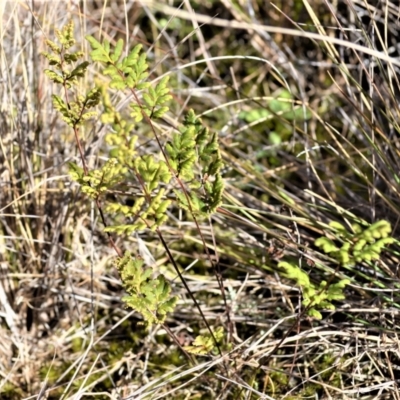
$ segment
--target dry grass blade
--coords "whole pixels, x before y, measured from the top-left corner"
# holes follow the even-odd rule
[[[400,183],[399,164],[400,42],[397,4],[370,0],[245,2],[221,1],[88,1],[0,2],[0,86],[0,397],[6,399],[171,399],[400,399],[400,351],[398,343],[400,297],[399,244]],[[137,43],[143,44],[149,65],[149,82],[155,85],[168,75],[172,97],[167,114],[152,125],[136,123],[132,129],[139,155],[161,153],[191,107],[211,132],[218,132],[225,187],[223,202],[209,219],[196,219],[178,206],[177,194],[168,186],[164,195],[173,204],[164,213],[169,217],[156,234],[147,228],[132,235],[112,236],[116,248],[139,254],[147,266],[166,277],[179,301],[163,325],[145,326],[141,315],[125,308],[123,287],[114,263],[116,254],[104,231],[98,211],[109,198],[129,207],[142,195],[139,181],[118,185],[97,203],[90,201],[68,175],[68,162],[87,163],[88,169],[100,166],[109,158],[111,147],[104,138],[113,128],[102,121],[103,105],[98,106],[99,115],[74,133],[60,118],[53,106],[51,95],[61,92],[46,76],[45,41],[72,19],[78,48],[89,61],[89,47],[84,38],[87,34],[116,43],[122,37],[130,51]],[[338,252],[347,246],[354,251],[372,224],[384,220],[390,227],[385,246],[363,258],[351,254],[353,262],[341,262]],[[111,91],[111,100],[126,121],[132,120],[126,106],[143,95]],[[78,87],[84,91],[107,82],[93,63]],[[207,349],[207,325],[220,338]],[[107,224],[131,223],[104,212]],[[315,241],[322,238],[337,249],[328,252]],[[281,265],[291,265],[298,273],[297,280]],[[369,245],[380,241],[379,231]],[[344,289],[334,285],[346,280]],[[77,151],[77,136],[83,153]]]

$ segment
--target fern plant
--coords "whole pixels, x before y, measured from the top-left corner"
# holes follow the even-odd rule
[[[123,285],[128,294],[121,299],[130,307],[141,313],[148,325],[163,323],[168,313],[172,312],[178,300],[176,296],[171,296],[171,288],[165,277],[161,274],[154,278],[152,276],[154,272],[152,268],[144,267],[144,261],[134,257],[127,251],[123,257],[117,259],[116,266],[120,273]]]
[[[350,231],[343,225],[335,221],[331,221],[329,225],[335,233],[337,238],[342,241],[341,247],[337,246],[333,240],[327,237],[320,237],[315,241],[315,245],[334,258],[342,265],[351,266],[356,263],[367,262],[374,260],[379,260],[381,253],[385,247],[395,242],[394,238],[389,236],[392,230],[389,222],[384,220],[380,220],[363,229],[361,225],[353,223]]]
[[[283,261],[278,264],[278,267],[282,268],[284,271],[283,275],[287,278],[296,282],[296,283],[302,290],[303,299],[302,304],[307,310],[308,315],[317,319],[321,319],[323,314],[317,309],[327,309],[334,310],[336,306],[332,305],[332,301],[345,299],[343,291],[346,285],[350,283],[350,280],[346,279],[341,280],[337,283],[328,285],[326,281],[323,281],[317,286],[311,282],[309,275],[298,267],[298,266],[288,262]]]
[[[390,236],[392,230],[389,222],[384,220],[380,220],[363,229],[361,225],[353,223],[350,230],[338,222],[332,220],[329,224],[336,237],[337,241],[342,241],[342,245],[339,247],[334,240],[325,236],[316,239],[314,243],[317,247],[321,248],[323,252],[332,256],[340,266],[352,266],[357,263],[379,260],[382,252],[386,246],[396,242],[394,238]],[[283,261],[277,265],[284,270],[284,276],[296,282],[297,285],[301,287],[303,296],[302,304],[307,308],[307,314],[320,320],[323,317],[318,309],[335,309],[332,301],[339,300],[343,300],[345,297],[343,290],[350,282],[347,278],[333,284],[329,284],[324,280],[317,286],[311,282],[308,274],[302,270],[296,265]]]
[[[154,86],[147,80],[149,75],[146,54],[142,52],[142,45],[137,45],[124,57],[124,42],[119,39],[114,47],[107,41],[100,42],[90,35],[86,37],[91,47],[90,58],[102,66],[102,74],[109,77],[109,83],[98,85],[84,95],[77,94],[78,79],[84,76],[90,63],[85,60],[70,71],[68,66],[73,66],[84,53],[70,51],[75,42],[72,21],[61,30],[55,30],[59,44],[48,40],[49,53],[43,53],[54,69],[46,71],[47,76],[64,89],[64,98],[53,94],[53,103],[67,124],[74,128],[79,148],[80,142],[78,127],[97,114],[93,108],[100,104],[105,108],[101,115],[101,121],[110,127],[105,139],[110,148],[107,161],[97,169],[88,169],[81,150],[82,167],[75,163],[69,163],[71,178],[80,184],[83,192],[89,197],[104,205],[104,210],[113,216],[114,221],[125,222],[106,226],[105,231],[109,233],[130,235],[135,232],[147,229],[155,231],[162,237],[159,227],[168,219],[168,209],[175,205],[188,212],[193,218],[206,217],[215,212],[221,203],[224,185],[221,175],[222,160],[216,134],[211,134],[191,109],[182,124],[169,141],[162,146],[151,122],[163,116],[168,110],[167,103],[172,99],[168,86],[168,77],[164,77]],[[128,252],[120,255],[115,263],[127,294],[123,299],[126,304],[141,314],[148,325],[163,323],[168,313],[173,310],[178,298],[171,295],[171,285],[162,274],[156,275],[151,268],[144,266],[143,260]],[[144,122],[152,129],[162,154],[139,154],[136,147],[137,137],[131,133],[138,123]],[[108,201],[104,194],[118,186],[134,184],[141,189],[132,206]],[[135,100],[129,106],[129,119],[117,111],[110,99],[110,94],[113,90],[130,92]],[[167,192],[172,190],[176,199],[167,198]]]
[[[213,330],[213,337],[207,332],[196,337],[191,346],[185,346],[184,349],[188,352],[192,354],[200,355],[217,354],[217,349],[215,345],[214,338],[220,343],[223,339],[224,335],[224,331],[223,327],[219,327]]]

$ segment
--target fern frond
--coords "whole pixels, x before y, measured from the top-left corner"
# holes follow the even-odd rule
[[[151,268],[144,266],[143,260],[133,258],[129,252],[126,252],[123,258],[117,258],[116,266],[120,273],[124,287],[128,295],[121,299],[130,307],[140,313],[143,317],[147,325],[164,323],[167,314],[173,311],[178,300],[176,296],[171,296],[171,286],[162,274],[152,279],[153,271]]]
[[[384,220],[380,220],[369,226],[364,228],[357,224],[352,224],[352,228],[353,232],[346,230],[342,224],[332,221],[329,225],[339,234],[339,238],[346,240],[339,249],[332,240],[326,237],[321,237],[315,240],[315,245],[322,248],[323,252],[331,255],[342,265],[350,266],[361,262],[368,262],[379,259],[382,252],[386,246],[396,242],[395,238],[389,237],[391,230],[391,226],[389,222]]]
[[[65,25],[62,29],[62,30],[55,29],[55,33],[59,42],[63,45],[64,49],[67,50],[72,47],[75,43],[75,39],[73,34],[74,28],[74,24],[72,20],[70,22]]]
[[[310,280],[308,274],[301,270],[298,266],[288,262],[283,261],[278,264],[278,267],[284,269],[284,276],[291,280],[295,281],[298,286],[301,287],[303,294],[303,300],[302,302],[303,306],[308,308],[308,315],[321,320],[322,315],[318,309],[330,309],[334,311],[335,307],[332,303],[332,301],[345,299],[345,296],[342,290],[351,282],[347,279],[344,279],[336,283],[328,285],[326,281],[322,281],[317,288]]]
[[[214,338],[219,344],[221,342],[224,336],[224,331],[223,327],[219,327],[213,331],[214,339],[210,333],[203,334],[196,337],[191,346],[185,346],[184,349],[188,352],[192,354],[201,355],[205,355],[216,352],[216,348]]]

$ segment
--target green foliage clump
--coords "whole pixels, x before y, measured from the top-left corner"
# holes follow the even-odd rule
[[[144,318],[147,325],[158,324],[164,323],[168,313],[172,312],[178,300],[177,296],[171,296],[171,287],[168,283],[162,273],[155,278],[152,277],[154,272],[152,268],[145,267],[143,260],[137,258],[133,258],[128,251],[122,258],[118,258],[116,262],[116,266],[120,273],[123,285],[128,295],[121,298],[126,304],[140,313]]]
[[[100,103],[105,107],[100,120],[111,128],[104,139],[110,147],[109,158],[99,169],[88,169],[82,156],[83,168],[75,163],[69,163],[71,178],[80,184],[83,192],[92,199],[101,200],[105,210],[114,216],[114,221],[126,220],[130,223],[116,223],[105,228],[106,232],[129,235],[140,230],[149,229],[161,233],[158,229],[168,218],[167,212],[173,200],[166,195],[169,188],[175,193],[175,203],[194,217],[208,217],[221,204],[224,185],[220,172],[222,164],[217,135],[209,132],[191,109],[181,126],[161,151],[162,157],[154,154],[139,154],[136,148],[137,136],[131,134],[138,123],[144,120],[156,136],[152,121],[163,116],[168,110],[166,103],[172,99],[168,86],[168,77],[162,78],[155,86],[147,81],[149,75],[146,54],[142,52],[142,45],[137,45],[124,57],[124,43],[120,38],[114,47],[106,40],[101,43],[91,36],[86,37],[91,47],[91,58],[103,66],[102,74],[110,78],[108,86],[103,83],[84,95],[76,95],[73,102],[66,92],[78,84],[78,78],[84,77],[89,65],[86,61],[78,65],[71,71],[67,68],[84,55],[80,52],[68,52],[75,42],[72,22],[56,34],[60,45],[47,40],[52,53],[43,53],[55,70],[47,70],[46,74],[55,83],[64,86],[65,99],[53,95],[53,103],[64,119],[74,130],[78,138],[78,127],[97,113],[91,110]],[[168,312],[172,311],[177,300],[171,293],[171,287],[163,275],[153,276],[153,269],[144,267],[142,259],[126,254],[117,260],[116,264],[128,296],[123,299],[129,306],[141,313],[147,324],[163,323]],[[117,186],[132,186],[132,182],[139,187],[139,193],[136,197],[133,205],[107,201],[104,195]],[[109,88],[130,92],[134,100],[129,106],[129,118],[123,117],[110,101]],[[162,146],[157,136],[158,145]]]
[[[186,192],[175,190],[175,193],[181,207],[192,212],[194,215],[207,216],[216,211],[217,207],[221,204],[224,185],[220,171],[223,164],[216,134],[211,135],[207,128],[203,127],[200,119],[196,118],[195,114],[191,109],[186,117],[180,132],[174,134],[172,141],[167,143],[166,148],[169,162],[177,177],[188,183],[188,187],[192,189],[189,196]],[[201,167],[200,176],[195,175],[195,164],[197,161]]]
[[[6,383],[2,383],[1,389],[2,399],[6,399],[5,400],[9,399],[22,398],[23,396],[23,392],[21,388],[17,386],[10,382],[4,382]]]
[[[388,221],[383,220],[373,223],[368,227],[364,228],[358,224],[353,224],[350,231],[343,225],[332,220],[329,225],[335,233],[338,239],[343,242],[342,246],[338,247],[333,240],[327,237],[321,237],[315,240],[315,245],[323,250],[323,252],[329,254],[342,266],[351,266],[356,263],[365,262],[369,262],[373,260],[379,260],[382,252],[386,246],[395,242],[394,238],[389,236],[391,232],[391,226]],[[285,270],[284,276],[295,281],[297,285],[302,288],[303,296],[302,304],[307,308],[308,315],[319,319],[323,318],[321,314],[317,309],[335,309],[332,301],[344,299],[343,289],[350,282],[347,278],[333,284],[329,284],[324,280],[317,286],[311,282],[308,274],[292,263],[282,262],[277,265]]]
[[[342,224],[332,221],[329,225],[334,231],[339,239],[345,242],[339,248],[333,240],[327,237],[320,237],[315,241],[315,245],[321,248],[325,253],[329,254],[337,260],[342,265],[351,266],[356,263],[365,262],[369,262],[373,260],[379,260],[381,253],[387,245],[394,243],[396,240],[389,236],[392,230],[389,221],[381,220],[372,224],[368,227],[364,229],[358,224],[352,224],[352,231],[347,230]]]
[[[72,52],[67,51],[76,43],[73,34],[74,23],[70,21],[62,30],[55,30],[60,46],[51,40],[45,40],[52,53],[45,52],[41,53],[49,60],[49,63],[55,70],[46,69],[45,73],[53,82],[62,86],[67,90],[78,84],[78,78],[83,78],[86,72],[90,62],[85,61],[79,64],[71,70],[68,68],[79,60],[83,55],[82,51]],[[61,97],[55,94],[52,95],[53,103],[54,107],[60,112],[64,121],[70,126],[75,128],[97,115],[96,111],[88,111],[98,105],[100,101],[100,92],[98,88],[94,88],[84,95],[79,95],[75,96],[75,100],[65,100]]]
[[[92,47],[91,58],[96,61],[106,65],[102,74],[110,76],[111,80],[110,85],[111,88],[122,90],[126,88],[137,90],[143,90],[143,104],[133,103],[130,105],[131,111],[131,115],[137,123],[142,120],[144,114],[153,119],[162,117],[168,111],[168,107],[163,105],[173,98],[169,93],[168,84],[169,77],[167,76],[161,79],[159,83],[153,88],[150,83],[145,81],[148,77],[148,66],[145,53],[141,53],[142,45],[136,45],[130,53],[125,57],[121,57],[124,45],[123,39],[119,39],[113,51],[111,49],[110,43],[105,40],[102,44],[89,35],[86,38]]]
[[[248,110],[244,110],[239,113],[239,118],[250,124],[254,127],[255,125],[262,124],[268,126],[268,140],[271,145],[279,145],[291,135],[294,123],[295,124],[311,118],[311,113],[309,109],[304,109],[303,106],[297,105],[296,106],[294,97],[292,93],[286,89],[278,89],[272,97],[266,99],[265,107],[253,107]]]
[[[91,170],[85,175],[83,168],[74,163],[69,163],[71,178],[80,184],[83,192],[91,198],[96,199],[106,192],[109,188],[115,186],[120,180],[125,168],[114,159],[110,159],[99,169],[95,169]]]
[[[249,111],[242,111],[239,113],[239,117],[249,123],[257,121],[261,119],[269,119],[276,118],[277,115],[283,120],[290,121],[297,120],[301,121],[305,119],[307,120],[311,118],[311,112],[307,109],[305,115],[301,106],[293,106],[293,96],[287,89],[280,89],[267,103],[266,107],[262,108],[253,108]]]
[[[100,100],[99,91],[96,87],[90,91],[84,96],[78,95],[75,101],[71,101],[67,104],[60,96],[53,95],[53,105],[62,115],[63,120],[72,127],[76,127],[82,124],[86,121],[98,115],[96,111],[85,111],[87,110],[96,106],[97,106]]]
[[[278,267],[284,269],[284,276],[289,279],[295,281],[297,285],[302,288],[303,298],[302,304],[307,308],[307,313],[308,315],[317,319],[321,319],[322,315],[318,309],[327,309],[334,310],[335,308],[331,301],[344,299],[343,289],[351,281],[347,279],[340,280],[338,283],[328,285],[326,281],[323,281],[317,286],[311,282],[308,274],[292,263],[283,261],[278,264]]]
[[[209,332],[202,335],[197,336],[193,343],[189,346],[185,346],[184,348],[187,352],[198,355],[202,355],[213,354],[217,353],[217,349],[215,345],[215,341],[220,344],[224,336],[224,331],[223,327],[219,327],[213,331],[214,339]]]

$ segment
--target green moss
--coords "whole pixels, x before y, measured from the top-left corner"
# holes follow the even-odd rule
[[[11,400],[20,398],[24,397],[23,395],[23,391],[21,388],[14,385],[10,382],[7,382],[2,385],[0,398],[3,400]]]

